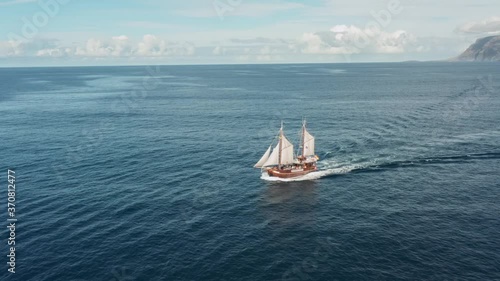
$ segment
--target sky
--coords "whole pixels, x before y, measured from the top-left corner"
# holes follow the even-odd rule
[[[299,63],[362,62],[392,62],[414,60],[442,60],[457,56],[478,38],[493,35],[500,35],[500,0],[308,0],[188,0],[180,1],[158,0],[85,0],[0,0],[0,66],[109,65],[172,64]]]

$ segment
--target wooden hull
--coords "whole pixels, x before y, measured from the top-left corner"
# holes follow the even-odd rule
[[[311,172],[313,172],[317,170],[317,166],[312,166],[310,167],[299,168],[289,169],[280,169],[276,168],[268,169],[267,171],[269,176],[281,178],[291,178],[303,176]]]

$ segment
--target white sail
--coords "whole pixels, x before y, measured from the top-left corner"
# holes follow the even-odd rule
[[[274,166],[279,164],[279,153],[278,155],[279,149],[279,142],[274,148],[271,154],[268,158],[266,162],[261,166],[265,167],[270,166]]]
[[[314,153],[315,147],[315,140],[313,136],[304,128],[304,138],[303,151],[303,155],[306,156],[315,155],[315,151]]]
[[[282,143],[281,163],[285,165],[288,164],[292,164],[294,161],[294,157],[293,152],[294,154],[293,146],[287,139],[283,134]]]
[[[268,160],[271,153],[271,147],[273,146],[269,146],[269,147],[262,157],[261,158],[255,165],[254,167],[257,168],[261,168],[267,161]]]
[[[282,165],[291,164],[294,162],[293,151],[293,146],[283,134],[283,136],[281,142],[281,163]],[[278,143],[274,148],[271,154],[268,158],[266,162],[261,166],[265,167],[270,166],[275,166],[280,164],[279,157],[279,148],[280,144]]]

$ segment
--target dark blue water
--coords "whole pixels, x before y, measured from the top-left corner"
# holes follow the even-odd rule
[[[500,280],[500,64],[397,63],[377,64],[275,65],[48,68],[0,69],[1,204],[2,238],[2,280],[355,280]],[[296,140],[302,117],[307,117],[310,131],[315,135],[320,171],[305,181],[273,182],[262,179],[259,171],[252,168],[276,134],[282,119],[289,139]],[[16,274],[7,273],[7,170],[10,166],[17,175]]]

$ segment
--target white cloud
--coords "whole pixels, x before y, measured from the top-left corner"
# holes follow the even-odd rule
[[[57,40],[52,39],[40,38],[36,39],[38,40],[26,41],[17,41],[13,40],[9,41],[0,41],[0,57],[25,56],[32,56],[36,55],[39,50],[57,48]]]
[[[475,22],[475,21],[464,24],[458,27],[457,30],[458,32],[466,34],[478,34],[491,35],[500,34],[500,17],[491,17],[491,18],[481,21]]]
[[[140,56],[152,57],[173,56],[173,55],[180,56],[189,56],[195,54],[195,47],[193,44],[185,42],[169,42],[163,39],[158,38],[154,35],[145,35],[142,40],[138,45],[137,54]]]
[[[182,56],[189,56],[194,54],[195,50],[194,45],[186,43],[169,42],[152,34],[148,34],[143,36],[142,40],[137,43],[133,43],[127,36],[114,36],[111,40],[103,41],[92,38],[88,40],[85,46],[81,47],[76,47],[75,54],[77,56],[92,57],[163,57],[175,55]]]
[[[300,41],[305,45],[301,48],[301,52],[307,54],[350,54],[359,53],[359,50],[352,46],[334,46],[329,44],[325,42],[321,36],[315,33],[304,33]]]
[[[115,51],[114,44],[101,41],[101,40],[93,38],[89,38],[86,43],[85,46],[77,47],[74,53],[74,55],[78,56],[91,57],[104,57],[111,56],[111,54],[116,52]]]
[[[51,48],[53,49],[47,48],[49,49],[42,49],[37,51],[36,56],[41,57],[63,57],[71,54],[72,53],[72,49],[68,48]]]
[[[144,36],[142,41],[138,44],[138,48],[137,53],[140,56],[162,56],[165,52],[166,48],[167,48],[165,40],[160,39],[153,35],[148,34]]]
[[[91,38],[87,40],[82,44],[67,46],[56,40],[44,39],[38,39],[27,42],[4,42],[0,41],[0,56],[5,57],[19,56],[58,57],[77,57],[102,58],[147,57],[192,56],[195,52],[195,45],[185,42],[169,42],[154,35],[144,35],[141,41],[133,41],[126,35],[114,36],[109,39],[103,39]]]
[[[302,36],[301,41],[303,45],[301,51],[306,54],[333,54],[337,55],[342,54],[376,53],[385,54],[402,53],[414,47],[416,43],[416,37],[403,30],[392,32],[383,31],[378,28],[362,28],[352,25],[348,26],[344,25],[336,25],[327,32],[306,33]]]

